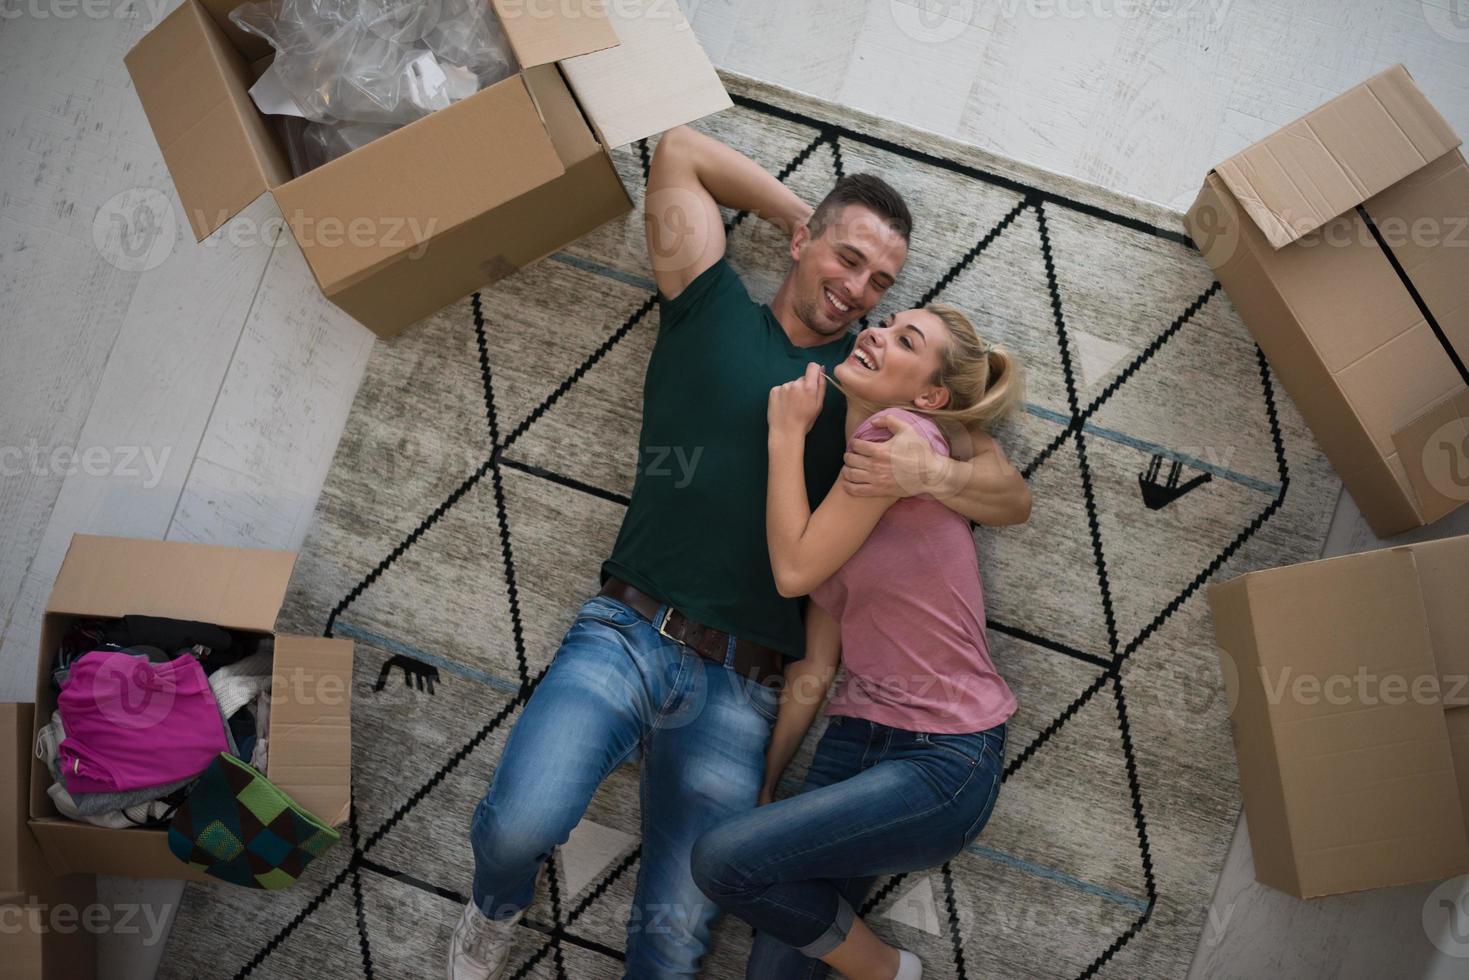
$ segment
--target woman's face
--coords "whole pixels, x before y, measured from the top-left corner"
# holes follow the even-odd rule
[[[852,354],[834,368],[834,377],[850,394],[883,406],[909,405],[926,410],[942,408],[948,401],[948,390],[931,383],[939,370],[949,337],[946,325],[934,314],[922,309],[911,309],[893,314],[879,325],[861,330]]]

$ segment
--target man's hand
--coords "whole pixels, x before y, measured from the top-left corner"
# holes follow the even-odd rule
[[[924,493],[941,496],[956,492],[962,484],[948,464],[953,461],[936,453],[926,439],[903,420],[887,414],[874,422],[892,433],[892,438],[884,442],[856,440],[845,454],[840,483],[849,494],[857,496],[908,497]]]
[[[886,415],[875,422],[895,434],[889,441],[878,443],[856,440],[845,456],[839,484],[851,496],[907,497],[926,493],[976,524],[994,527],[1022,524],[1030,517],[1032,500],[1029,487],[992,436],[980,430],[959,430],[951,449],[957,458],[942,457],[907,423]]]
[[[812,427],[821,410],[826,395],[826,378],[819,364],[809,363],[802,377],[772,388],[769,397],[767,415],[771,439],[802,440]]]

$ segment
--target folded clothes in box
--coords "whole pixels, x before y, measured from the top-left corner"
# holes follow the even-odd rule
[[[36,753],[56,780],[46,790],[61,815],[105,827],[158,826],[169,820],[197,778],[224,751],[263,770],[266,765],[266,729],[272,666],[271,637],[250,637],[235,645],[257,651],[242,659],[217,661],[207,676],[200,660],[212,660],[210,649],[199,655],[192,637],[216,630],[215,649],[232,644],[227,632],[212,626],[154,618],[150,622],[160,630],[174,632],[177,653],[172,660],[158,647],[147,648],[160,656],[140,654],[138,646],[119,651],[94,650],[78,656],[67,645],[80,637],[94,643],[104,634],[115,636],[123,621],[97,621],[71,631],[57,654],[58,667],[51,673],[60,683],[56,712],[37,734]]]
[[[57,764],[30,767],[29,827],[56,873],[90,872],[146,877],[199,878],[203,872],[177,860],[168,847],[165,824],[189,787],[169,788],[163,797],[109,810],[106,826],[85,822],[95,801],[72,793],[143,791],[150,779],[171,780],[198,764],[194,776],[214,765],[223,752],[249,762],[302,809],[329,826],[345,823],[350,802],[350,690],[352,651],[351,641],[276,634],[274,628],[295,560],[292,553],[183,543],[76,535],[63,562],[44,615],[37,677],[34,746],[53,746]],[[127,754],[97,736],[103,724],[169,723],[187,717],[196,736],[185,763],[172,753],[149,761],[134,743]],[[147,618],[183,622],[155,651],[106,647],[144,638],[131,630],[159,626]],[[81,697],[81,724],[71,717],[69,686],[79,680],[90,686],[91,700]],[[223,655],[215,628],[230,635],[230,650],[240,643],[243,656]],[[99,644],[72,657],[58,678],[56,654]],[[268,718],[258,711],[268,682]],[[67,792],[74,812],[70,812],[54,785]],[[67,785],[68,766],[81,781]]]

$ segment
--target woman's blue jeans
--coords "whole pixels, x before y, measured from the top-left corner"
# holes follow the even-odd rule
[[[787,980],[827,976],[828,968],[816,958],[836,948],[846,937],[862,900],[877,876],[932,868],[955,856],[980,833],[996,801],[1003,767],[1005,724],[974,734],[950,735],[910,732],[855,718],[834,716],[819,744],[801,794],[734,817],[703,835],[695,844],[691,865],[695,882],[712,901],[759,929],[746,974],[752,980]]]

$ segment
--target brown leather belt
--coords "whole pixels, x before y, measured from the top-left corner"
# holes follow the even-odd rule
[[[699,623],[621,580],[611,576],[602,587],[600,593],[624,603],[648,620],[660,634],[721,665],[725,663],[731,635]],[[775,686],[783,679],[784,658],[774,650],[741,638],[735,638],[734,656],[730,669],[763,685]]]

